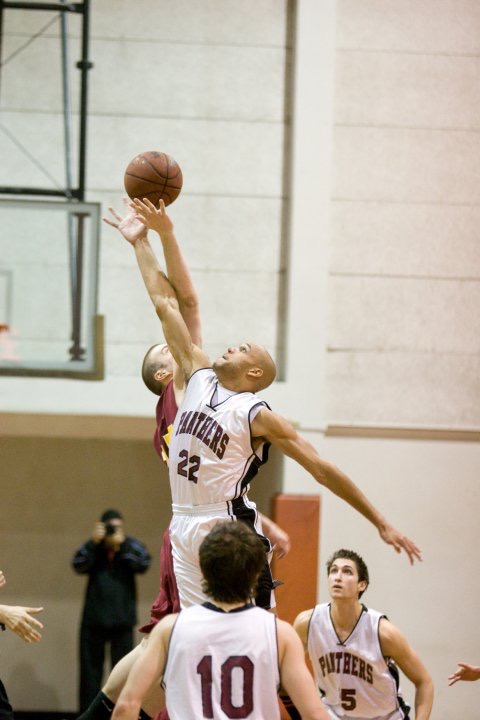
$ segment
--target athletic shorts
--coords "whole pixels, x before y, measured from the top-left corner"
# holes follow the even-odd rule
[[[271,546],[267,538],[262,535],[261,526],[255,504],[244,497],[232,501],[202,506],[188,506],[172,505],[173,516],[170,526],[170,535],[174,568],[181,608],[185,608],[195,604],[201,604],[209,599],[202,590],[202,576],[199,565],[198,552],[203,540],[217,523],[227,521],[243,521],[255,530],[264,542],[266,551],[265,566],[258,583],[255,599],[256,604],[267,609],[275,607],[272,578],[269,563],[271,556]]]

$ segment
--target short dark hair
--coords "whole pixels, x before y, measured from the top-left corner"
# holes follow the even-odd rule
[[[247,602],[254,594],[258,578],[266,562],[266,551],[260,536],[242,521],[229,521],[217,523],[200,545],[199,554],[200,567],[203,575],[202,590],[215,600],[228,603],[241,602]]]
[[[162,383],[155,379],[155,373],[164,366],[163,363],[154,358],[154,352],[161,344],[157,343],[149,348],[144,357],[142,365],[142,379],[148,389],[153,393],[158,396],[162,394],[164,387]]]
[[[107,522],[108,520],[115,519],[119,519],[123,520],[123,518],[122,514],[118,511],[114,509],[109,509],[105,511],[104,511],[100,519],[101,522]]]
[[[330,557],[326,564],[327,570],[327,574],[329,574],[332,564],[339,558],[352,560],[355,564],[358,573],[359,581],[365,581],[368,588],[369,580],[369,575],[367,566],[363,559],[360,555],[353,551],[345,549],[339,549]],[[364,591],[359,592],[359,598],[361,597]]]

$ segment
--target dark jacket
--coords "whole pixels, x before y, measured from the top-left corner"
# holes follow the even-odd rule
[[[122,627],[132,627],[137,623],[136,610],[136,591],[135,574],[145,572],[150,566],[151,558],[147,548],[135,538],[127,536],[117,552],[110,551],[103,541],[97,544],[90,540],[83,544],[76,552],[72,560],[72,566],[77,573],[89,575],[82,619],[82,623],[105,628]]]

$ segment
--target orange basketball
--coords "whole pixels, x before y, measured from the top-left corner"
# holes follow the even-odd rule
[[[125,172],[124,181],[125,190],[131,199],[139,199],[148,198],[156,207],[161,198],[166,206],[172,203],[178,196],[182,188],[183,180],[181,168],[173,158],[165,153],[154,151],[146,151],[136,156],[128,165]]]

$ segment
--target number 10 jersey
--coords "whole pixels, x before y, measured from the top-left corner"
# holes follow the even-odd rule
[[[166,689],[166,703],[171,720],[191,720],[241,718],[252,720],[280,720],[277,696],[279,681],[279,662],[275,615],[257,607],[247,605],[226,613],[208,602],[182,610],[175,623],[170,640],[166,665],[162,683]]]

